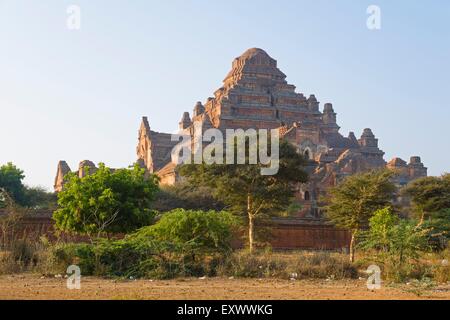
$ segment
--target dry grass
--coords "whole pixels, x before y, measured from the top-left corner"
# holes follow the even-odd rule
[[[290,252],[280,253],[266,252],[255,254],[250,254],[244,251],[233,253],[222,267],[218,274],[223,275],[239,277],[262,278],[301,279],[334,279],[357,278],[358,272],[356,268],[348,262],[347,256],[338,253],[322,252]]]

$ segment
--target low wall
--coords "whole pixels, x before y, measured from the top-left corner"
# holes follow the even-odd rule
[[[86,240],[84,237],[74,236],[63,234],[56,235],[54,226],[54,222],[52,219],[52,211],[44,210],[40,210],[38,211],[26,212],[14,226],[8,228],[8,239],[28,239],[37,241],[40,237],[45,236],[52,241],[59,239],[70,241],[81,241]],[[6,215],[5,210],[0,210],[0,219]],[[3,231],[0,227],[0,237],[3,237]]]
[[[338,229],[329,223],[323,220],[300,218],[279,218],[273,220],[272,229],[272,235],[269,242],[275,250],[341,250],[349,247],[350,235],[347,231]],[[52,217],[52,212],[48,211],[39,211],[32,214],[27,214],[20,222],[15,232],[15,238],[19,239],[24,237],[36,239],[43,235],[47,236],[51,240],[56,238]],[[76,241],[83,240],[79,237],[75,238],[66,235],[62,235],[63,239]],[[0,210],[0,217],[6,213]],[[2,232],[0,229],[0,237]]]
[[[350,233],[345,230],[338,229],[331,224],[323,220],[309,219],[275,219],[272,234],[271,244],[274,249],[285,250],[301,249],[304,250],[337,250],[346,249],[349,247],[350,239]]]

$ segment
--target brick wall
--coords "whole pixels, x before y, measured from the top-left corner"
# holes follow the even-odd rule
[[[306,219],[277,219],[272,230],[272,237],[271,244],[274,249],[284,249],[327,250],[338,250],[350,247],[349,246],[350,240],[350,235],[348,231],[338,229],[332,225],[322,220]]]
[[[283,250],[292,250],[296,249],[313,250],[340,250],[348,247],[350,240],[350,235],[347,231],[338,229],[326,222],[321,220],[307,219],[303,218],[301,219],[297,218],[295,219],[275,219],[272,228],[272,236],[269,241],[274,249]],[[56,239],[55,231],[53,226],[53,222],[50,211],[40,211],[27,216],[21,220],[20,224],[15,231],[15,238],[21,239],[25,236],[30,239],[39,239],[40,236],[45,235],[51,240]],[[67,235],[60,235],[63,239],[75,241],[80,241],[87,240],[80,237],[71,237]],[[0,216],[5,213],[0,210]]]

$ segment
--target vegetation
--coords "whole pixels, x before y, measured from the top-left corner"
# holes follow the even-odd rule
[[[428,216],[431,218],[433,213],[441,212],[441,211],[450,209],[450,174],[446,174],[440,177],[424,177],[411,182],[403,191],[403,193],[410,197],[415,210],[420,216],[420,220],[422,224]]]
[[[171,186],[161,186],[161,187],[157,194],[154,202],[152,208],[160,212],[165,212],[180,208],[188,210],[200,210],[207,211],[211,210],[220,211],[225,209],[225,205],[213,197],[211,188],[204,186],[199,186],[193,187],[190,183],[184,182],[180,182]]]
[[[429,235],[430,239],[433,243],[434,247],[444,249],[447,243],[450,239],[450,174],[446,174],[440,177],[428,177],[417,179],[409,184],[401,192],[410,198],[413,205],[413,212],[419,216],[420,224],[432,230]]]
[[[219,273],[226,276],[231,276],[245,278],[278,278],[295,280],[300,279],[335,279],[356,278],[359,274],[357,268],[345,259],[342,254],[326,252],[303,252],[281,253],[275,253],[268,251],[254,254],[244,251],[240,251],[233,254],[226,260]]]
[[[204,251],[211,251],[216,250],[222,252],[231,251],[231,242],[233,235],[233,230],[237,224],[236,218],[231,214],[227,212],[183,210],[177,209],[163,215],[155,225],[141,229],[137,234],[131,237],[136,241],[140,237],[148,237],[163,242],[172,242],[180,245],[189,243],[192,247]]]
[[[357,235],[363,228],[367,227],[369,220],[376,211],[390,205],[394,195],[395,187],[391,180],[393,172],[386,170],[380,171],[373,171],[356,174],[346,178],[335,187],[330,189],[327,196],[324,200],[326,204],[324,208],[327,216],[336,226],[351,231],[350,254],[350,261],[354,263]]]
[[[0,167],[0,188],[1,192],[0,197],[0,208],[4,208],[6,205],[6,193],[18,205],[29,208],[38,209],[43,209],[54,208],[56,203],[56,198],[54,194],[46,192],[43,188],[37,187],[31,188],[24,185],[23,180],[25,177],[24,172],[11,163],[8,163]]]
[[[287,209],[295,192],[295,183],[307,182],[307,175],[303,169],[306,161],[289,142],[283,141],[280,143],[279,164],[279,170],[277,174],[272,176],[266,176],[261,174],[262,165],[250,164],[248,157],[250,148],[247,141],[246,148],[246,164],[221,164],[183,165],[179,170],[180,174],[188,179],[193,186],[206,186],[212,189],[215,198],[227,205],[227,209],[238,215],[244,214],[248,228],[248,246],[251,252],[255,246],[255,220],[269,214],[274,214]]]
[[[0,199],[8,214],[0,216],[0,274],[33,271],[51,275],[64,273],[68,265],[77,264],[84,274],[109,277],[167,279],[178,277],[192,277],[215,276],[294,279],[315,278],[332,280],[359,277],[371,263],[381,266],[384,281],[411,283],[411,291],[422,293],[425,288],[450,281],[448,238],[450,230],[450,207],[446,199],[450,192],[447,175],[437,178],[420,179],[407,186],[403,193],[411,198],[417,217],[401,218],[393,208],[391,201],[396,190],[391,181],[393,173],[389,171],[371,171],[348,177],[331,190],[324,200],[326,214],[333,223],[352,232],[350,260],[341,253],[321,252],[272,252],[268,246],[265,250],[255,250],[254,225],[255,220],[296,209],[292,199],[295,184],[306,180],[306,174],[302,169],[306,161],[288,144],[282,143],[280,153],[280,170],[276,176],[261,176],[259,165],[215,165],[183,166],[179,171],[189,179],[176,186],[158,189],[158,179],[153,175],[148,176],[138,167],[114,171],[101,164],[98,170],[82,178],[69,173],[64,189],[58,196],[59,207],[54,216],[57,228],[62,231],[86,234],[92,239],[90,243],[51,242],[46,238],[19,232],[20,223],[29,208],[51,206],[52,196],[44,191],[22,186],[23,172],[11,164],[2,167],[1,178]],[[232,243],[240,234],[239,226],[242,221],[236,214],[242,214],[248,223],[249,250],[232,250]],[[112,233],[124,233],[111,239],[102,237]],[[362,251],[355,262],[355,247]],[[270,225],[265,225],[266,230],[270,230]]]
[[[361,235],[362,240],[360,246],[367,251],[372,249],[377,263],[381,263],[385,268],[387,276],[399,279],[405,278],[409,273],[404,268],[413,266],[419,258],[421,253],[427,252],[429,248],[427,236],[429,231],[415,221],[411,220],[401,219],[389,207],[376,211],[372,218],[371,217],[369,223],[370,229]]]
[[[123,240],[105,240],[97,241],[94,245],[84,244],[75,244],[58,247],[53,252],[54,260],[59,261],[55,264],[67,265],[77,261],[85,274],[93,274],[107,276],[142,277],[171,278],[177,276],[192,276],[215,275],[215,267],[231,250],[232,231],[235,224],[233,216],[226,212],[218,212],[188,211],[179,209],[166,214],[154,225],[146,227],[128,235]]]
[[[5,194],[7,192],[12,199],[19,204],[24,205],[26,204],[25,191],[25,187],[22,182],[25,177],[24,172],[11,163],[7,163],[7,164],[0,167],[0,186]],[[4,203],[5,200],[3,199],[0,204]]]
[[[59,208],[55,212],[53,217],[57,228],[62,231],[85,234],[92,238],[98,237],[106,233],[127,233],[152,223],[156,213],[150,208],[158,188],[158,179],[153,174],[146,178],[144,170],[136,166],[130,169],[121,169],[113,171],[101,163],[98,170],[81,178],[72,173],[67,176],[67,181],[63,189],[58,195],[58,202]]]

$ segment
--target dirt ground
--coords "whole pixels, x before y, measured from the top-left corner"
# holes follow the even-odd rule
[[[86,299],[115,300],[115,299],[152,300],[164,299],[171,300],[195,300],[199,299],[216,300],[231,300],[236,299],[249,300],[258,299],[262,300],[269,299],[319,300],[338,299],[375,299],[392,300],[415,299],[429,299],[450,300],[450,285],[442,286],[425,291],[418,291],[409,286],[397,287],[383,286],[381,290],[371,291],[367,289],[365,280],[341,280],[337,281],[305,280],[292,281],[269,279],[260,280],[256,279],[226,279],[222,278],[200,279],[182,279],[166,281],[138,280],[114,280],[86,277],[81,278],[81,290],[68,290],[66,284],[67,280],[63,278],[45,278],[38,275],[26,274],[11,276],[0,276],[0,299],[67,299],[71,300]]]

